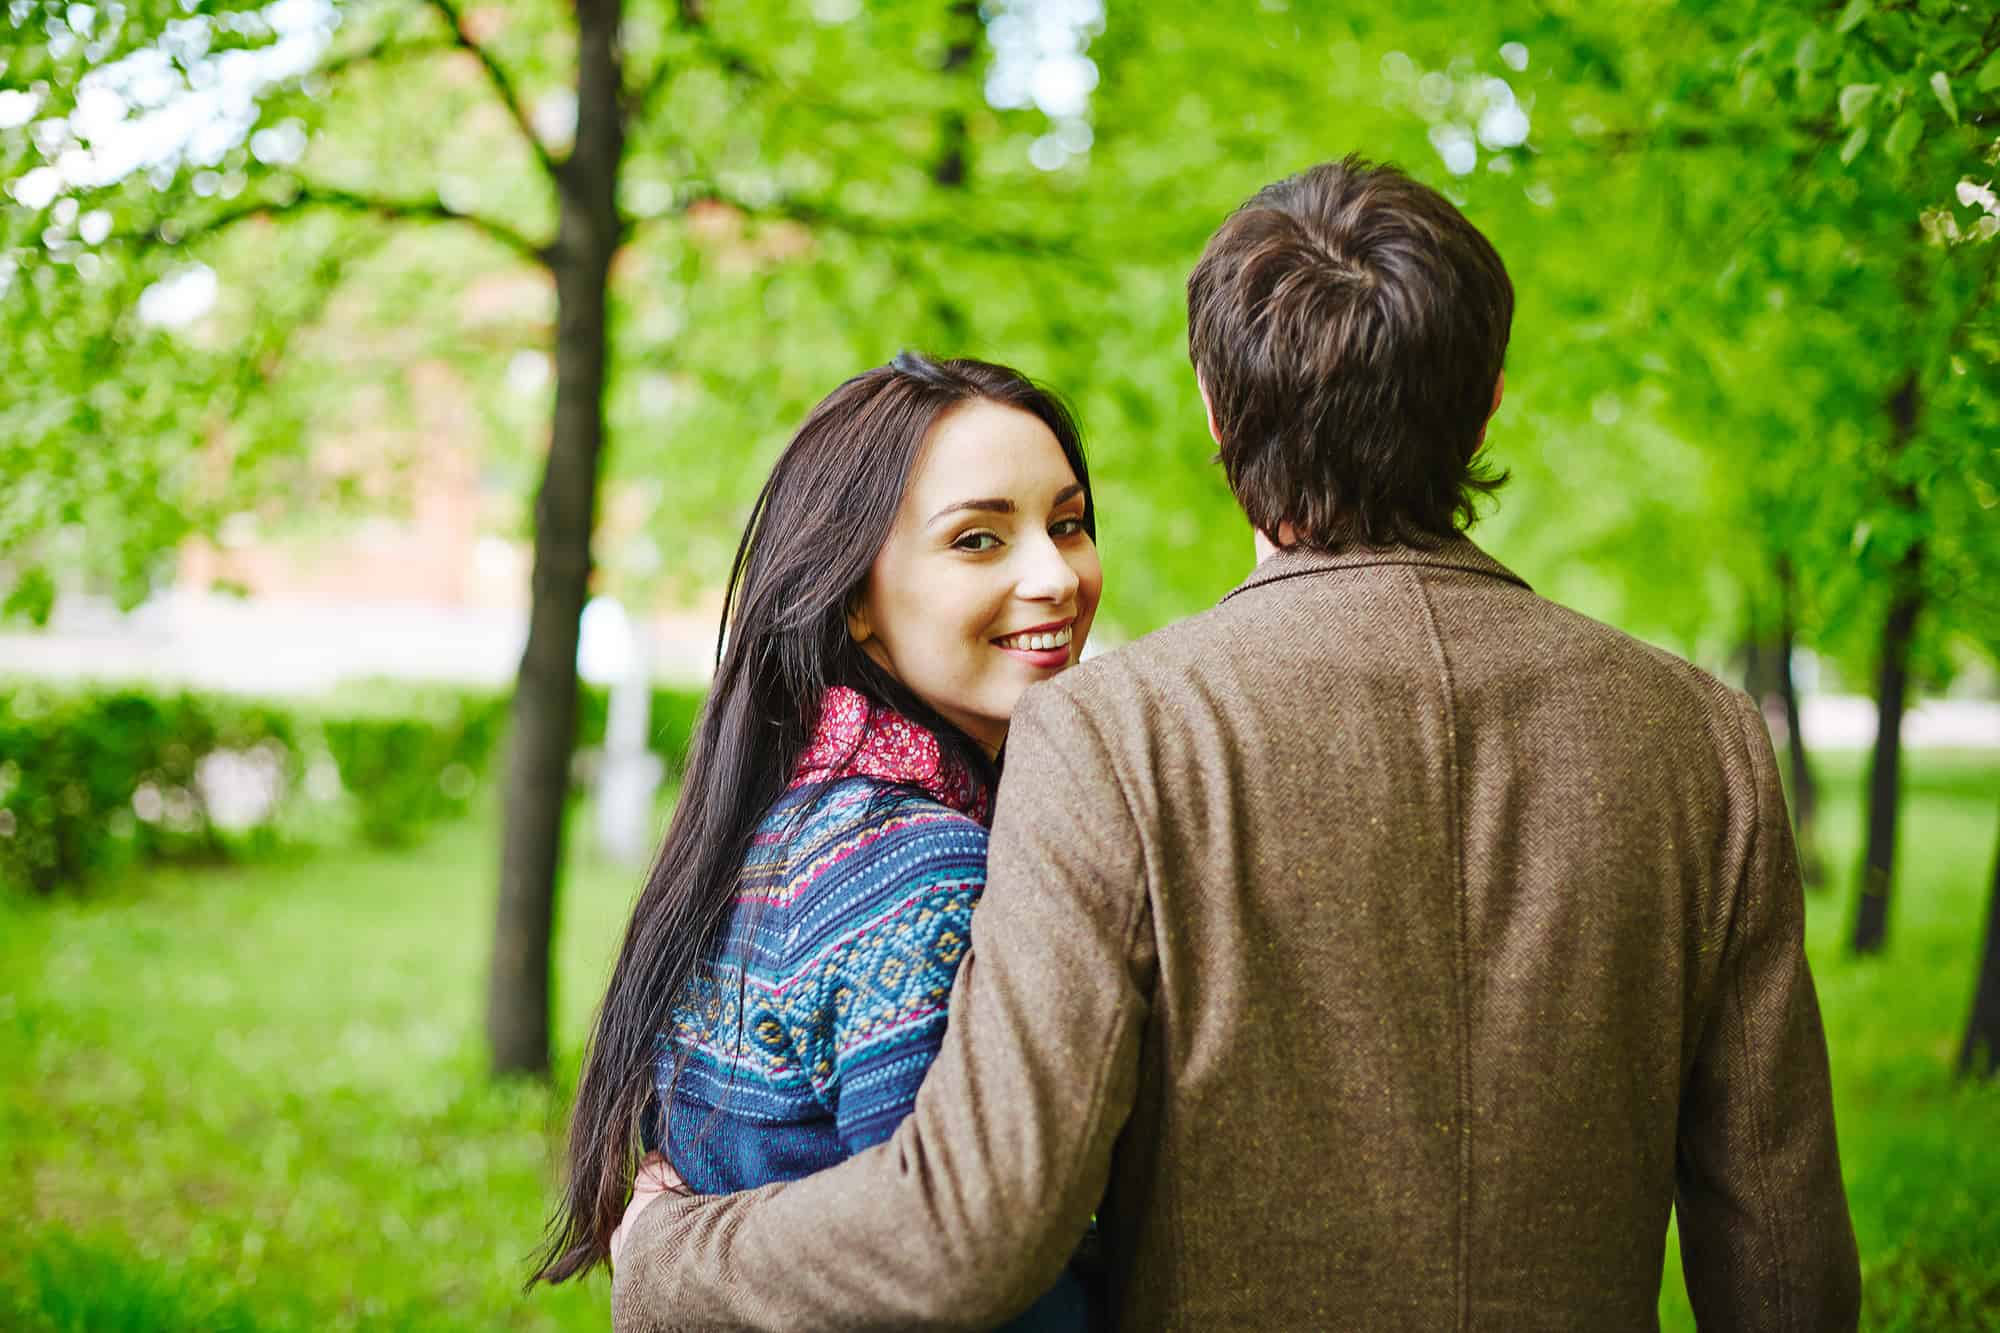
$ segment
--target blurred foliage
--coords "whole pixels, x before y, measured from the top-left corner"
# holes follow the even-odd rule
[[[768,462],[809,405],[843,377],[910,344],[1013,361],[1075,399],[1092,442],[1108,578],[1104,624],[1129,636],[1207,604],[1247,565],[1247,536],[1218,475],[1184,358],[1180,284],[1207,234],[1235,203],[1275,176],[1353,149],[1402,162],[1461,202],[1507,256],[1521,297],[1509,383],[1490,446],[1516,478],[1482,537],[1546,592],[1712,661],[1771,617],[1780,557],[1798,573],[1802,641],[1851,666],[1866,663],[1891,574],[1917,545],[1929,607],[1921,658],[1933,683],[2000,636],[2000,345],[1993,194],[2000,30],[1982,7],[1932,1],[1720,5],[1501,3],[1389,16],[1270,1],[1239,12],[1174,2],[1127,9],[996,3],[970,60],[966,7],[944,3],[633,4],[624,23],[632,128],[620,183],[628,240],[614,270],[606,523],[597,543],[601,582],[621,593],[714,587]],[[33,615],[79,577],[139,599],[165,549],[239,511],[267,517],[399,498],[351,463],[353,434],[407,414],[413,365],[447,366],[486,427],[484,475],[525,528],[549,411],[553,292],[526,254],[550,235],[555,206],[537,155],[562,151],[574,40],[565,6],[545,0],[463,10],[432,0],[126,3],[79,7],[13,0],[0,83],[35,106],[0,155],[9,182],[93,148],[92,81],[136,54],[170,51],[153,96],[214,86],[217,58],[315,42],[310,70],[270,81],[225,133],[120,179],[9,210],[3,232],[0,541],[15,610]],[[1081,113],[994,108],[999,24],[1069,13],[1098,81]],[[183,329],[145,323],[134,298],[197,263],[217,275],[215,308]],[[542,146],[527,139],[447,12],[489,57]],[[1886,404],[1907,379],[1921,402],[1915,429],[1899,439]],[[425,447],[407,429],[372,467]]]
[[[0,692],[0,887],[47,891],[73,885],[134,860],[226,855],[234,843],[209,815],[200,773],[203,759],[227,750],[265,772],[273,786],[296,786],[300,771],[296,725],[280,706],[179,693],[154,693],[141,689],[67,690],[21,681]]]
[[[379,845],[408,846],[437,821],[466,814],[487,781],[507,724],[509,697],[498,691],[386,681],[357,682],[324,699],[275,701],[139,686],[62,687],[43,682],[0,682],[0,889],[73,890],[133,862],[242,859],[297,845],[336,843],[353,833]],[[703,703],[701,691],[662,687],[653,692],[649,742],[672,774],[680,772]],[[585,687],[579,699],[579,748],[602,746],[609,701],[601,688]]]
[[[371,697],[361,709],[339,709],[322,721],[321,730],[343,787],[354,800],[362,836],[384,846],[408,846],[435,820],[465,813],[507,721],[508,697],[502,693],[403,688]]]

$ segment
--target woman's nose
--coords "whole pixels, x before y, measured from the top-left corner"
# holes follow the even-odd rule
[[[1025,600],[1042,602],[1067,603],[1073,599],[1080,585],[1080,578],[1062,551],[1045,537],[1023,554],[1029,563],[1017,585],[1017,593]]]

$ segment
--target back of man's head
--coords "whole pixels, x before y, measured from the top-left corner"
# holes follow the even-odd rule
[[[1513,311],[1513,289],[1497,251],[1446,198],[1395,169],[1351,156],[1269,185],[1237,210],[1213,236],[1187,284],[1191,357],[1211,408],[1228,482],[1256,529],[1274,537],[1288,524],[1298,545],[1329,550],[1348,544],[1427,543],[1461,530],[1474,520],[1473,499],[1506,479],[1486,471],[1477,455],[1503,363]]]

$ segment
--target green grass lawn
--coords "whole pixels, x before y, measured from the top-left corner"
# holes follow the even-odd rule
[[[0,1186],[28,1212],[27,1244],[0,1249],[0,1326],[34,1329],[602,1329],[609,1318],[606,1280],[518,1295],[551,1192],[551,1153],[564,1107],[543,1087],[485,1076],[479,1024],[499,839],[490,818],[450,825],[412,851],[342,851],[291,864],[152,870],[83,902],[0,902]],[[559,1029],[571,1068],[639,874],[573,855],[561,919]]]
[[[516,1329],[603,1328],[608,1317],[605,1279],[522,1299],[517,1291],[548,1200],[560,1100],[533,1084],[494,1084],[483,1073],[478,1017],[498,839],[490,819],[473,819],[403,853],[344,851],[294,863],[146,871],[77,902],[0,899],[0,1180],[19,1220],[0,1256],[0,1326],[32,1330]],[[1994,1328],[2000,1305],[2000,1087],[1956,1085],[1948,1073],[1967,1008],[1990,874],[2000,757],[1934,754],[1914,756],[1889,956],[1859,965],[1840,953],[1850,905],[1844,891],[1813,898],[1810,936],[1831,1041],[1843,1151],[1869,1286],[1870,1328],[1924,1330]],[[583,855],[572,858],[561,927],[559,1027],[569,1069],[639,876]],[[1828,760],[1827,861],[1846,871],[1856,862],[1858,759]],[[1671,1256],[1661,1302],[1667,1328],[1692,1327]]]

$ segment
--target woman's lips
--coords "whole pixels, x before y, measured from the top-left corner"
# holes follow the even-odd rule
[[[1070,660],[1070,645],[1065,645],[1050,649],[1036,650],[1006,647],[995,645],[1002,652],[1040,669],[1060,669],[1068,665]]]
[[[994,639],[993,644],[1002,651],[1040,669],[1059,669],[1069,664],[1074,630],[1074,617],[1068,619],[1022,630]]]
[[[992,639],[996,646],[1034,650],[1045,650],[1067,646],[1073,637],[1074,617],[1012,632]]]

